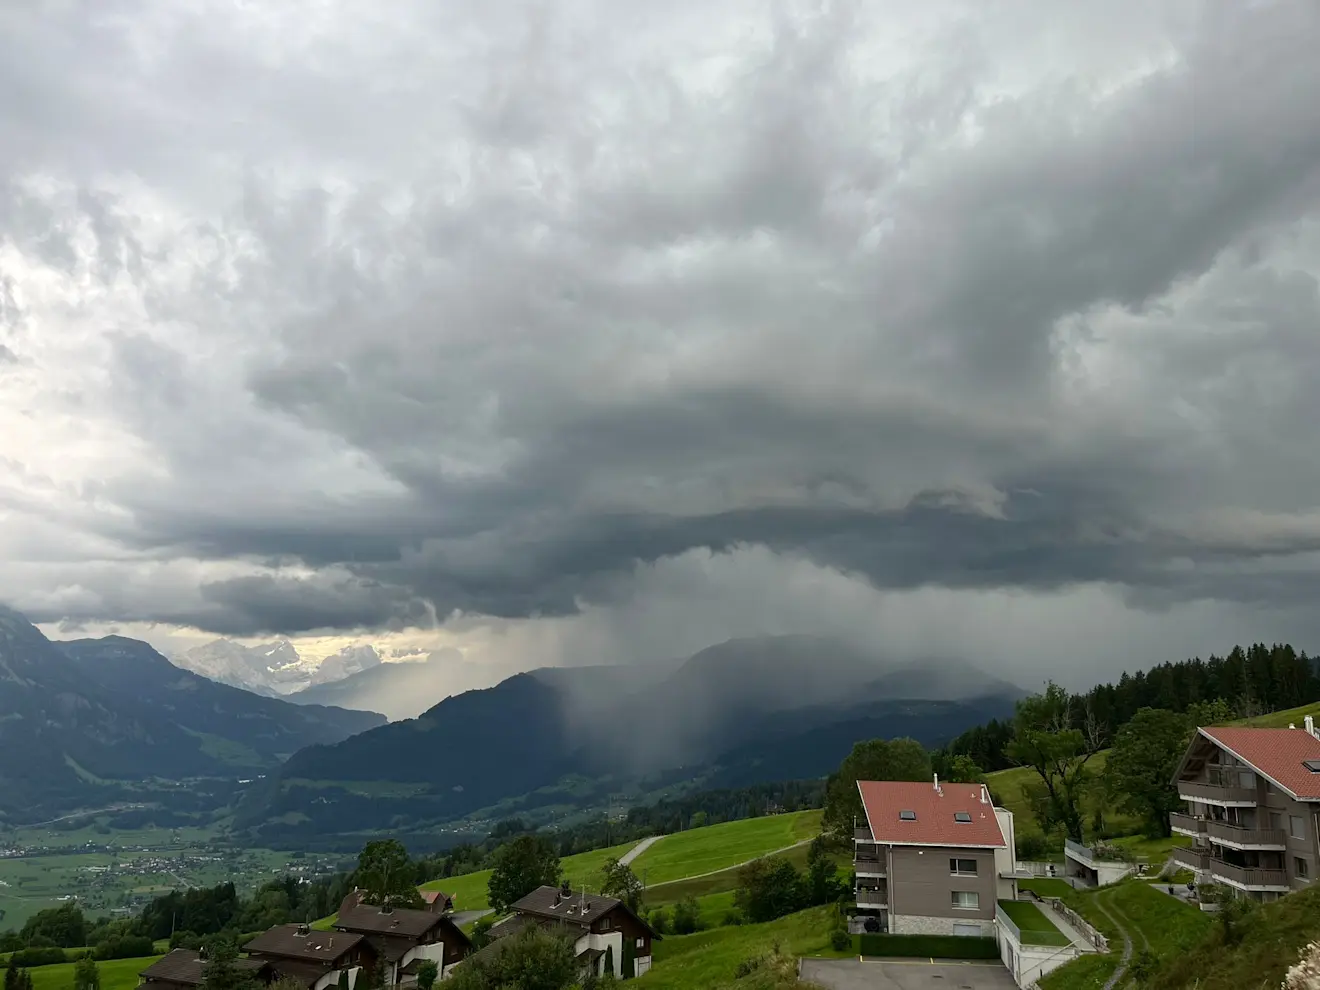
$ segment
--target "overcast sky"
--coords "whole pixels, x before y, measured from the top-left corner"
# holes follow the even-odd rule
[[[1320,6],[1312,0],[887,2],[528,0],[7,0],[0,20],[0,597],[64,634],[122,628],[162,643],[206,635],[445,643],[495,668],[677,656],[736,634],[831,631],[911,654],[957,653],[1027,680],[1048,671],[1072,683],[1259,638],[1320,650],[1320,52]]]

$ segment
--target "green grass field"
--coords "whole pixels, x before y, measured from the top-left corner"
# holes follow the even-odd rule
[[[632,865],[634,871],[649,887],[726,869],[814,837],[819,833],[821,810],[813,810],[717,824],[666,836],[643,853]]]
[[[484,910],[489,907],[488,886],[491,870],[487,870],[429,882],[421,886],[423,890],[442,890],[454,897],[456,911]],[[564,858],[561,862],[564,878],[572,883],[575,889],[580,889],[585,884],[590,890],[598,890],[601,881],[600,870],[606,860],[612,857],[621,857],[636,844],[631,842],[603,849],[595,850]],[[324,919],[316,925],[329,927],[330,919]]]
[[[1048,974],[1037,983],[1041,990],[1102,990],[1107,984],[1120,962],[1120,955],[1113,953],[1103,955],[1091,954],[1085,955]]]
[[[1018,880],[1018,889],[1026,891],[1030,891],[1042,897],[1054,897],[1065,898],[1074,892],[1071,885],[1062,879],[1043,877]]]
[[[634,984],[641,990],[725,990],[736,987],[745,990],[763,985],[754,977],[736,980],[734,974],[739,963],[750,958],[769,955],[777,942],[782,953],[801,956],[851,957],[852,948],[838,953],[829,947],[828,932],[831,907],[815,908],[764,924],[717,928],[686,936],[669,936],[654,945],[654,968]]]
[[[1067,945],[1071,942],[1040,909],[1036,904],[1026,901],[999,900],[999,906],[1018,927],[1024,944],[1056,946]]]
[[[1232,724],[1260,727],[1286,728],[1290,723],[1301,726],[1306,715],[1311,715],[1320,721],[1320,702],[1310,704],[1291,709],[1279,711],[1247,719],[1238,720]]]
[[[148,957],[106,961],[97,963],[101,990],[131,990],[139,984],[139,973],[161,957]],[[33,990],[69,990],[73,985],[73,962],[29,969],[33,982]]]

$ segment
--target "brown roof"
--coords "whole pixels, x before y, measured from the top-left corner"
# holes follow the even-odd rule
[[[1271,780],[1298,800],[1320,801],[1320,772],[1309,771],[1304,762],[1320,760],[1320,740],[1303,729],[1235,727],[1202,727],[1200,732]]]
[[[203,981],[203,973],[205,962],[197,951],[179,948],[172,951],[138,974],[145,979],[162,981],[191,986],[199,986]],[[243,970],[258,971],[269,965],[265,960],[240,958],[235,960],[236,967]]]
[[[440,891],[426,891],[424,890],[419,892],[425,903],[429,905],[434,905],[438,903],[447,906],[452,906],[453,899],[453,895]]]
[[[1006,847],[994,808],[981,784],[941,783],[937,792],[934,782],[880,781],[857,781],[858,786],[873,841],[883,844],[988,848]],[[915,818],[904,819],[902,812],[915,812]],[[958,821],[958,814],[966,814],[971,821]]]
[[[387,962],[392,963],[396,962],[411,949],[417,945],[416,940],[380,935],[368,935],[367,940],[381,957]]]
[[[617,908],[621,908],[635,919],[639,925],[650,931],[655,939],[660,938],[643,919],[639,917],[620,900],[599,894],[564,893],[559,887],[541,886],[512,905],[511,910],[517,913],[533,915],[542,918],[558,920],[585,927]]]
[[[453,923],[443,915],[425,910],[394,908],[385,913],[379,906],[356,904],[348,907],[342,906],[334,925],[337,930],[404,937],[415,941],[433,929],[447,923]]]
[[[365,936],[357,933],[338,931],[322,931],[310,929],[306,925],[288,924],[274,927],[252,939],[244,947],[246,952],[323,963],[332,963],[359,944]]]
[[[279,977],[295,981],[309,987],[314,986],[316,982],[326,975],[328,971],[324,966],[314,963],[287,959],[271,960],[271,969]]]

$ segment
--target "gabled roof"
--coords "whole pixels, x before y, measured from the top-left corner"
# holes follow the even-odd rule
[[[445,915],[425,910],[394,908],[384,912],[380,906],[361,904],[349,904],[346,898],[334,923],[334,927],[338,930],[408,938],[415,941],[433,929],[452,922]]]
[[[145,979],[165,981],[182,985],[199,986],[203,981],[205,962],[197,951],[179,948],[173,950],[138,974]],[[252,972],[258,972],[270,965],[266,960],[239,958],[234,961],[238,969]]]
[[[873,841],[884,844],[951,847],[1000,848],[1007,846],[988,795],[980,784],[940,783],[938,791],[933,782],[883,781],[857,781],[858,786]],[[972,820],[960,823],[955,816],[963,812]],[[915,817],[908,819],[903,812],[914,813]]]
[[[442,906],[446,909],[452,909],[453,905],[453,895],[440,891],[431,891],[423,890],[419,892],[424,902],[433,909],[436,906]]]
[[[552,886],[541,886],[513,904],[510,909],[516,913],[557,920],[573,925],[588,927],[600,918],[617,909],[621,909],[628,914],[657,941],[662,937],[621,900],[598,894],[566,893],[559,888]]]
[[[322,931],[310,929],[306,925],[288,924],[274,927],[252,939],[244,947],[246,952],[321,963],[331,963],[358,945],[364,938],[362,934],[340,931]]]
[[[1198,730],[1200,735],[1215,743],[1271,781],[1296,800],[1320,801],[1320,773],[1312,772],[1304,765],[1304,761],[1320,759],[1320,740],[1304,729],[1235,727],[1205,727]]]

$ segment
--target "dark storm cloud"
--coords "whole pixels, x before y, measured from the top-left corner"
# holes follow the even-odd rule
[[[444,18],[420,4],[381,24],[290,9],[265,22],[232,12],[122,1],[93,22],[14,8],[0,55],[0,91],[33,93],[48,113],[0,96],[0,126],[26,139],[1,153],[0,314],[36,312],[64,347],[35,352],[7,422],[32,430],[8,500],[112,545],[113,568],[188,568],[185,593],[160,595],[166,576],[97,588],[66,576],[42,614],[190,623],[223,634],[404,627],[455,611],[518,619],[622,604],[639,569],[696,551],[812,560],[887,590],[1118,587],[1138,606],[1204,599],[1293,608],[1316,579],[1320,352],[1320,102],[1320,9],[1310,2],[1081,4],[1046,26],[1053,5],[790,4],[676,5],[585,4],[568,9],[446,3]],[[97,450],[123,450],[112,466],[60,434],[91,466],[71,481],[30,422],[43,401],[62,416],[103,426]],[[100,163],[77,149],[103,141]]]

